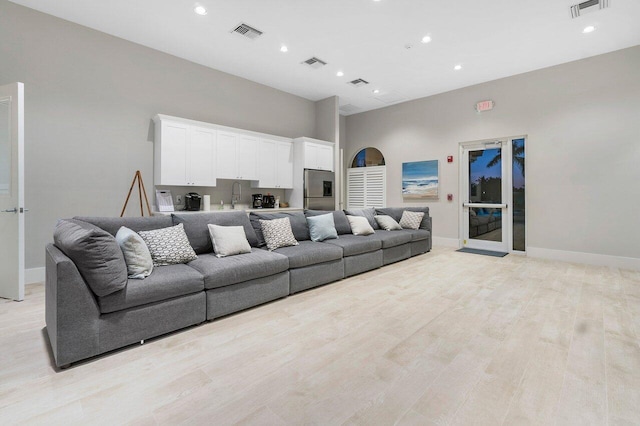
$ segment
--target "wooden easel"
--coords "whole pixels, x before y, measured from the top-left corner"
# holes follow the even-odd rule
[[[141,173],[138,169],[135,174],[125,202],[123,208],[119,217],[123,217],[125,211],[130,197],[135,184],[137,179],[138,185],[138,189],[140,201],[140,206],[141,216],[144,217],[144,213],[142,201],[142,196],[144,193],[144,197],[148,211],[150,217],[152,215],[151,212],[146,192]]]

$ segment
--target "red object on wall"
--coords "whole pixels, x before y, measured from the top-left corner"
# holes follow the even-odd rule
[[[447,200],[449,201],[453,201],[453,194],[447,194]]]
[[[447,161],[448,163],[452,163],[453,161],[453,156],[447,156]]]

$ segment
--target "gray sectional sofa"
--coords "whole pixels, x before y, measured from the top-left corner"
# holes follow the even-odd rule
[[[170,227],[182,223],[189,242],[199,257],[186,264],[155,267],[151,275],[144,279],[128,279],[123,289],[96,292],[96,286],[91,281],[106,277],[88,273],[79,265],[92,249],[100,256],[99,248],[90,247],[73,251],[73,240],[46,245],[46,326],[56,365],[60,367],[135,343],[249,308],[427,252],[431,249],[431,221],[428,208],[406,208],[426,213],[418,230],[379,231],[367,236],[353,235],[344,211],[333,211],[335,226],[340,238],[316,242],[311,241],[305,217],[329,213],[323,211],[252,213],[248,215],[243,211],[218,213],[177,213],[170,216],[156,216],[149,218],[121,218],[77,217],[67,221],[83,235],[97,236],[108,244],[122,225],[137,232]],[[243,226],[251,249],[250,253],[218,258],[214,255],[207,224]],[[288,217],[298,245],[267,251],[261,230],[260,220]],[[105,259],[105,275],[127,271],[123,259]],[[399,221],[405,208],[377,209],[377,214],[388,215]],[[372,216],[371,211],[353,211],[348,214]],[[372,227],[378,228],[377,223],[370,221]]]

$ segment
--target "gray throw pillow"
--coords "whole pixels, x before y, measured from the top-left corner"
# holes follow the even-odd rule
[[[148,248],[141,236],[134,231],[122,225],[116,234],[115,238],[122,251],[127,268],[128,277],[131,279],[143,279],[149,276],[153,269],[153,261]]]
[[[71,220],[60,220],[56,226],[54,233],[54,244],[73,261],[83,278],[94,294],[101,297],[123,289],[127,283],[127,270],[123,254],[114,236],[94,225],[82,221],[70,219]]]
[[[357,216],[347,215],[347,220],[348,218],[352,231],[353,235],[369,235],[375,232],[369,223],[366,217],[362,216]]]
[[[385,215],[377,215],[373,217],[379,225],[381,229],[389,231],[396,230],[401,230],[402,228],[391,216]]]
[[[312,241],[319,242],[329,239],[337,239],[338,236],[334,221],[334,215],[331,213],[326,213],[328,214],[307,217],[310,235]]]
[[[196,254],[191,246],[184,230],[183,224],[181,223],[176,226],[148,231],[142,231],[138,233],[143,239],[147,245],[152,257],[154,266],[164,266],[168,265],[186,263],[197,258]]]
[[[271,251],[281,247],[300,245],[294,236],[289,218],[279,218],[281,219],[264,220],[260,220],[263,235],[268,249]]]
[[[424,213],[422,212],[414,212],[405,210],[402,215],[400,222],[400,226],[405,229],[415,229],[413,230],[419,229]]]
[[[251,253],[251,247],[247,239],[243,226],[224,226],[209,224],[208,227],[213,247],[213,251],[217,257],[222,257],[246,253]]]

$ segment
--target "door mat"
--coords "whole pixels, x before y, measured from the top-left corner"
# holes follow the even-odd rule
[[[479,249],[469,248],[465,248],[467,247],[456,250],[456,251],[465,253],[469,253],[497,257],[503,257],[507,255],[509,253],[504,252],[500,252],[485,250]]]

